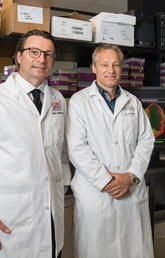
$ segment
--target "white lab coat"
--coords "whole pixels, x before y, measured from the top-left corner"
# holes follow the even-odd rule
[[[96,86],[94,81],[91,86],[74,94],[69,103],[69,114],[67,126],[67,130],[68,148],[70,159],[76,169],[74,177],[71,183],[75,198],[74,223],[74,258],[153,258],[153,252],[148,203],[148,197],[145,184],[143,177],[148,165],[153,147],[154,138],[149,121],[145,113],[139,100],[131,94],[121,89],[121,94],[117,99],[114,114],[111,111]],[[122,173],[129,171],[135,174],[142,182],[138,185],[132,185],[130,189],[130,193],[124,198],[118,200],[114,199],[107,193],[102,191],[103,187],[112,179],[106,170]]]
[[[63,248],[64,229],[63,221],[64,213],[64,186],[63,171],[66,176],[66,184],[69,183],[69,168],[63,147],[64,135],[64,126],[66,110],[65,100],[59,92],[54,89],[47,86],[41,115],[40,115],[31,100],[21,87],[16,84],[14,79],[15,75],[13,72],[4,84],[0,84],[0,219],[11,229],[12,233],[8,235],[0,231],[0,240],[2,243],[2,249],[0,252],[0,257],[7,258],[51,258],[52,254],[51,223],[51,211],[53,216],[55,224],[56,254]],[[52,104],[55,103],[54,110]]]

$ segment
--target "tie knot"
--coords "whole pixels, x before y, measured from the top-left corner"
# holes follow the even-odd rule
[[[35,89],[31,91],[32,95],[33,95],[34,99],[40,97],[40,92],[42,92],[38,89]]]

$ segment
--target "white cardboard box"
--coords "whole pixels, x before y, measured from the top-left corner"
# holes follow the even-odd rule
[[[136,24],[136,17],[131,15],[123,14],[119,14],[106,12],[102,12],[90,19],[91,22],[94,23],[102,21],[116,23],[121,23],[125,24],[134,25]]]
[[[133,47],[134,45],[134,26],[125,24],[112,23],[103,21],[99,23],[95,25],[95,26],[93,29],[93,39],[95,43],[107,43]]]
[[[66,18],[56,16],[52,16],[51,21],[51,33],[54,37],[70,39],[88,41],[92,41],[92,23],[90,22],[81,20]]]
[[[118,14],[119,23],[123,23],[133,25],[137,24],[136,23],[136,17],[131,15],[122,14]]]
[[[134,26],[136,22],[136,17],[134,16],[122,14],[117,14],[105,12],[104,11],[90,19],[91,23],[92,21],[93,33],[93,41],[96,43],[107,43],[120,45],[125,46],[134,46]]]

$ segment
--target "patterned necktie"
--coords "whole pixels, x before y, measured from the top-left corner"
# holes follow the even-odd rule
[[[32,94],[34,99],[33,102],[38,110],[41,115],[42,103],[40,97],[40,92],[42,92],[38,89],[35,89],[31,91]]]

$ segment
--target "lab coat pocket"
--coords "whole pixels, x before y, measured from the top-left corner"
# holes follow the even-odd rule
[[[0,208],[1,206],[0,215],[0,219],[10,228],[12,232],[12,236],[19,234],[17,233],[21,234],[28,233],[32,228],[32,194],[28,192],[29,193],[11,194],[0,194]],[[7,235],[0,231],[0,238],[2,237],[6,237]]]
[[[81,184],[73,182],[75,181],[73,179],[72,182],[72,189],[74,193],[76,200],[84,209],[85,210],[89,212],[101,212],[109,208],[111,204],[112,200],[112,199],[107,193],[99,191],[94,187],[90,185],[87,181],[85,182],[81,181]]]
[[[122,126],[125,140],[130,143],[131,142],[132,144],[135,140],[137,136],[138,125],[137,122],[138,121],[136,116],[135,113],[136,112],[131,112],[125,111],[124,113],[123,111],[122,118]]]

